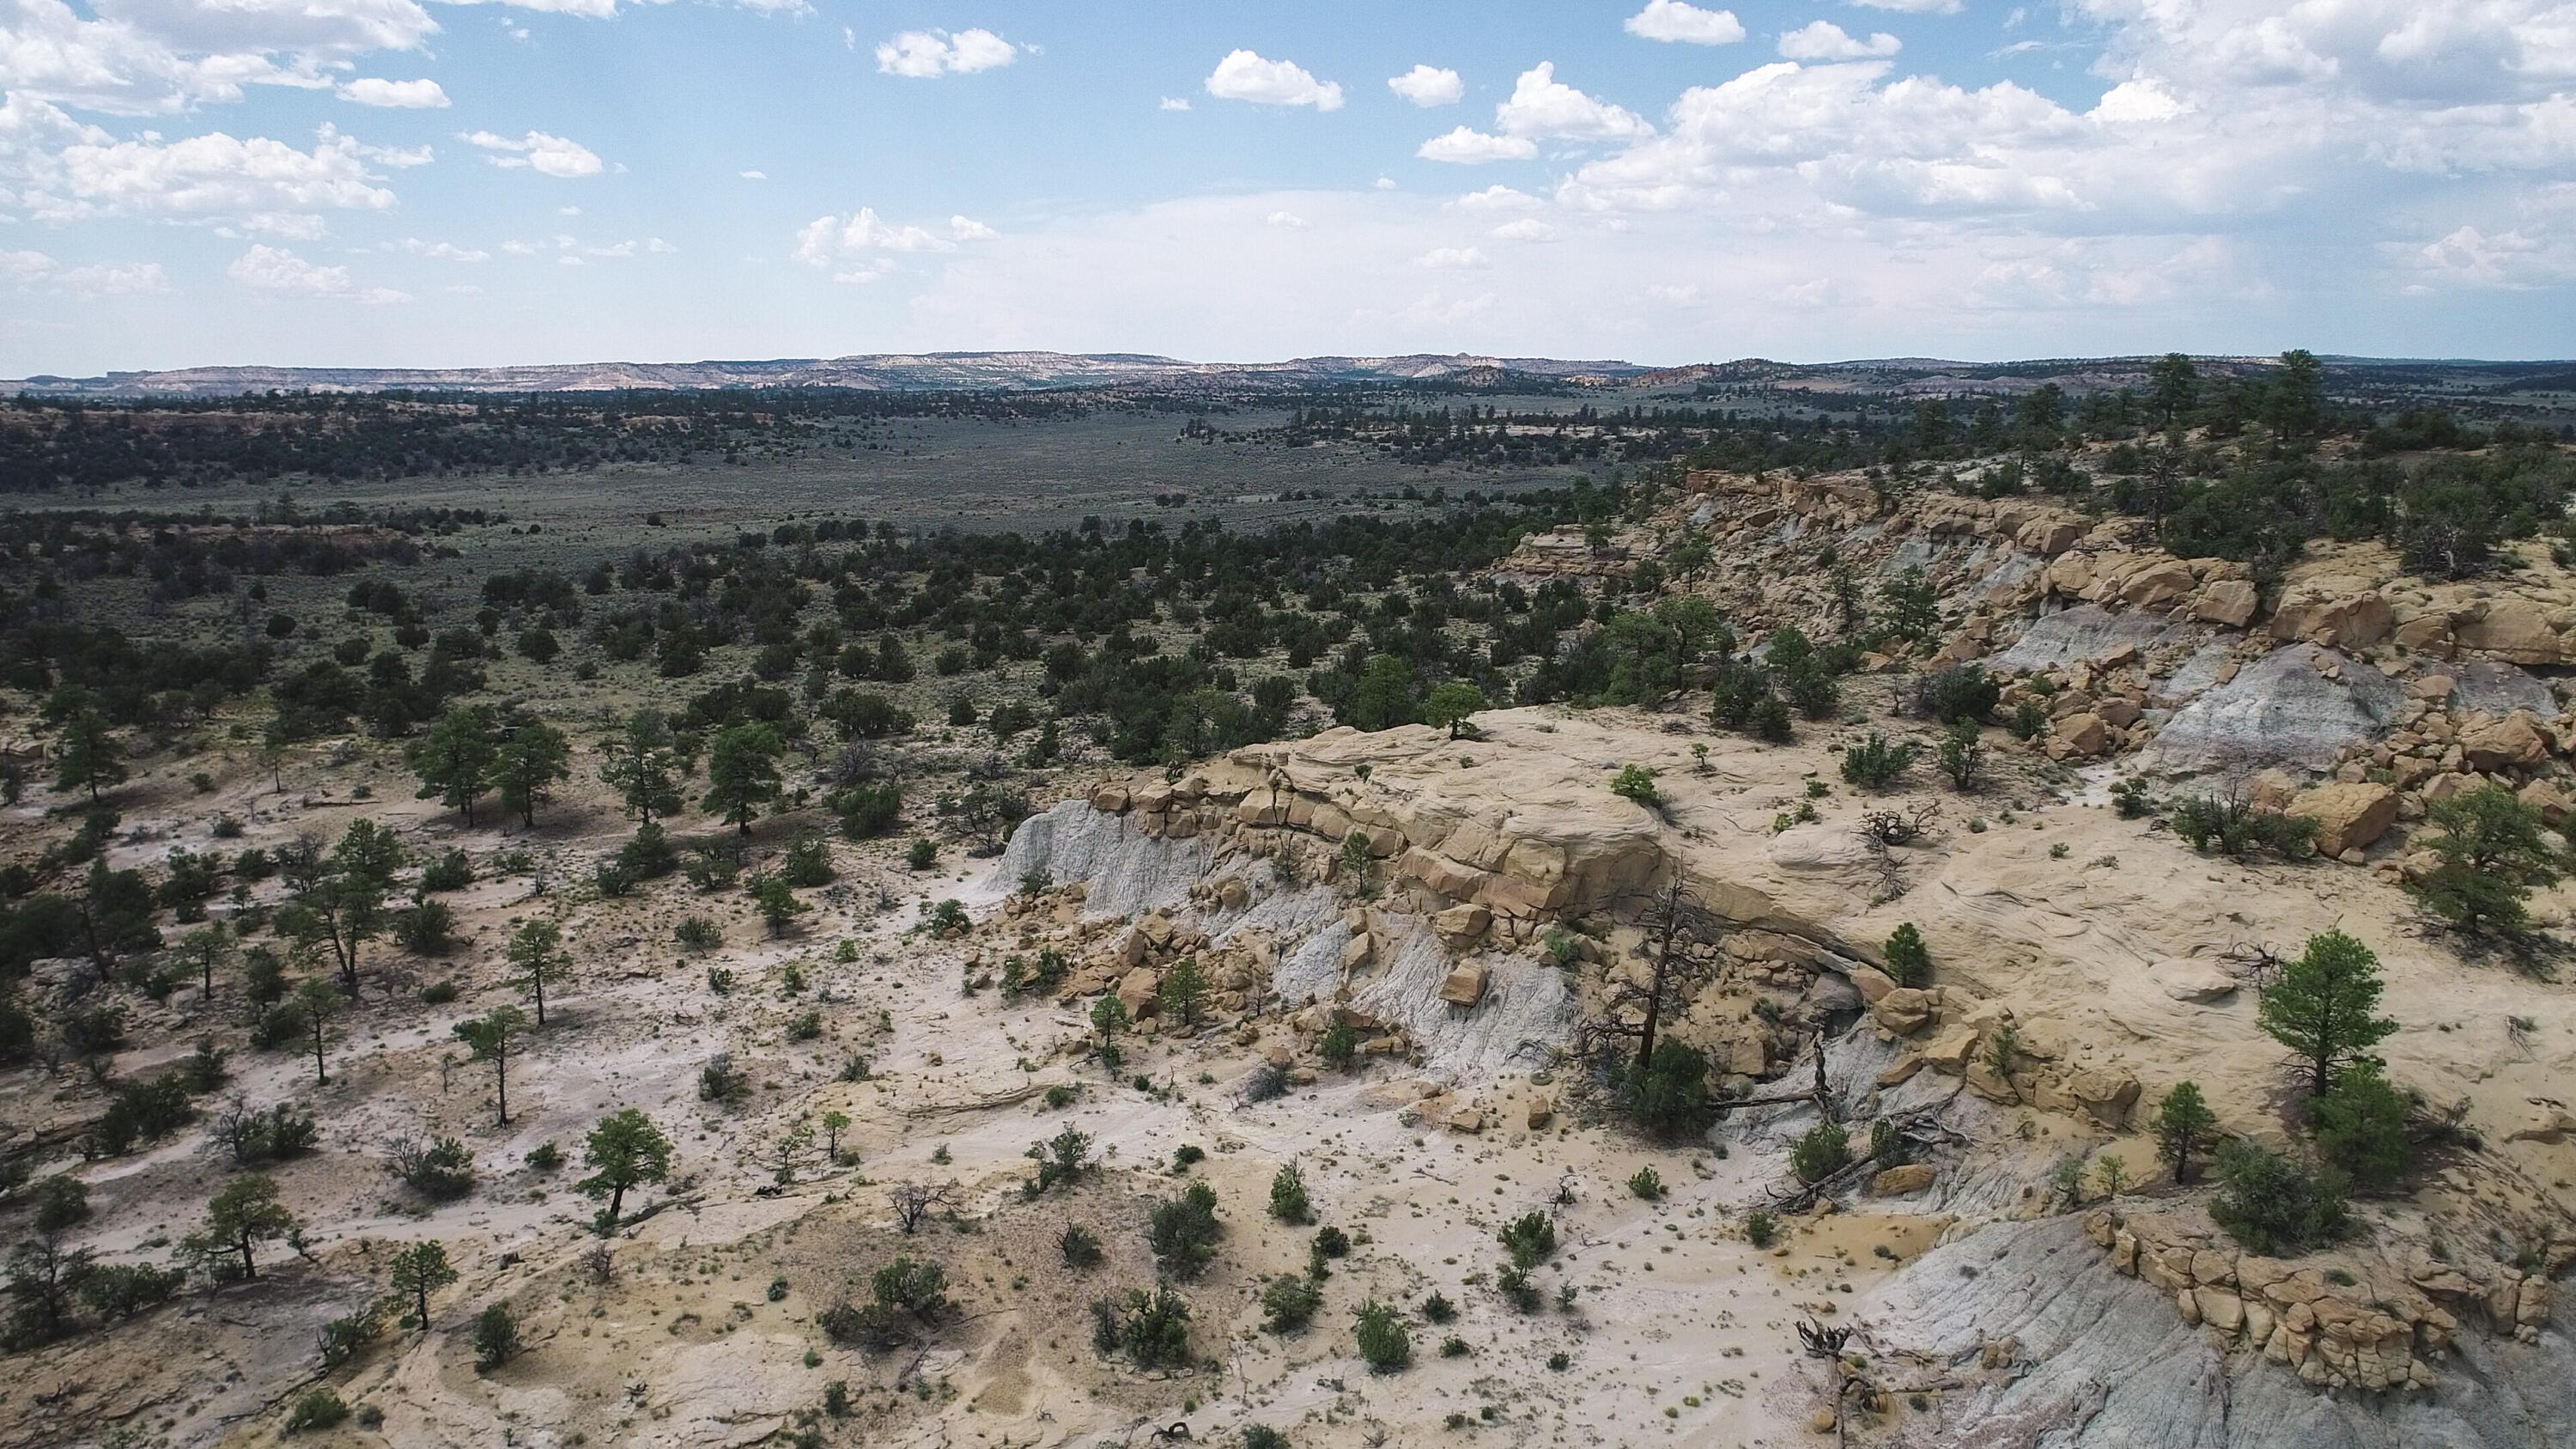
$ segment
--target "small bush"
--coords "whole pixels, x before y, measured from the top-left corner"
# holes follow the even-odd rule
[[[1649,809],[1657,808],[1661,803],[1655,772],[1641,765],[1629,764],[1620,769],[1610,786],[1612,793]]]
[[[388,1168],[409,1188],[434,1201],[451,1201],[470,1194],[476,1179],[471,1152],[455,1137],[442,1137],[427,1142],[398,1144],[393,1150]]]
[[[495,1303],[485,1308],[475,1319],[470,1336],[475,1353],[475,1366],[478,1372],[489,1372],[517,1354],[521,1348],[515,1316],[507,1304]]]
[[[82,1302],[105,1319],[112,1321],[130,1318],[171,1298],[186,1279],[184,1269],[161,1269],[149,1264],[113,1264],[93,1267],[76,1289]]]
[[[675,936],[679,943],[693,950],[710,950],[722,944],[722,932],[717,923],[705,917],[693,916],[682,919],[675,927]]]
[[[1103,1254],[1101,1241],[1095,1233],[1080,1224],[1069,1224],[1063,1231],[1058,1240],[1060,1256],[1066,1266],[1078,1269],[1087,1269],[1097,1266],[1102,1260]]]
[[[723,1103],[736,1100],[748,1092],[748,1082],[741,1070],[735,1066],[729,1053],[719,1052],[709,1059],[699,1073],[698,1092],[701,1100]]]
[[[1149,1247],[1165,1270],[1179,1277],[1194,1277],[1212,1259],[1221,1228],[1215,1216],[1215,1193],[1205,1182],[1193,1182],[1180,1197],[1157,1202],[1149,1216]]]
[[[779,873],[791,886],[803,888],[828,884],[834,877],[835,873],[826,844],[820,836],[808,834],[798,837],[790,846],[781,862]]]
[[[2241,861],[2263,853],[2290,859],[2308,853],[2321,823],[2317,819],[2258,808],[2240,795],[2183,797],[2167,802],[2168,821],[2177,836],[2199,851],[2215,850]]]
[[[810,1041],[819,1038],[822,1032],[822,1018],[819,1009],[810,1009],[790,1019],[785,1028],[786,1039],[792,1042]]]
[[[929,871],[938,865],[938,848],[934,842],[926,838],[917,838],[909,844],[905,859],[906,868],[915,872]]]
[[[1777,1223],[1773,1214],[1764,1210],[1756,1210],[1748,1215],[1745,1226],[1745,1237],[1749,1245],[1757,1249],[1766,1249],[1775,1241],[1777,1233]]]
[[[1879,731],[1871,731],[1862,743],[1844,749],[1840,775],[1846,783],[1868,790],[1882,790],[1895,783],[1912,765],[1916,746],[1910,741],[1892,743]]]
[[[1275,1334],[1291,1333],[1306,1326],[1321,1305],[1321,1290],[1306,1277],[1295,1274],[1283,1274],[1270,1279],[1259,1298],[1264,1315],[1264,1329]]]
[[[1889,936],[1884,952],[1889,976],[1901,986],[1918,988],[1928,984],[1931,968],[1928,950],[1917,927],[1910,922],[1900,924]]]
[[[1245,1426],[1240,1438],[1241,1449],[1291,1449],[1291,1442],[1283,1432],[1268,1426],[1254,1424]]]
[[[292,1434],[335,1427],[347,1418],[350,1411],[335,1391],[326,1386],[305,1392],[295,1400],[283,1425],[283,1432]]]
[[[1357,1056],[1361,1041],[1359,1032],[1347,1022],[1335,1020],[1318,1041],[1317,1054],[1320,1060],[1337,1071],[1346,1072],[1350,1070]]]
[[[1123,1303],[1103,1298],[1094,1302],[1094,1346],[1104,1353],[1124,1352],[1138,1368],[1185,1367],[1192,1362],[1188,1341],[1189,1306],[1165,1283],[1150,1293],[1132,1288]]]
[[[440,893],[460,890],[473,882],[475,875],[470,858],[463,849],[451,849],[422,868],[419,883],[422,892]]]
[[[1533,1268],[1546,1261],[1556,1249],[1557,1237],[1552,1221],[1542,1212],[1530,1211],[1499,1229],[1498,1237],[1513,1265],[1522,1270]]]
[[[1659,1200],[1665,1195],[1665,1188],[1655,1168],[1649,1165],[1642,1167],[1627,1180],[1627,1186],[1636,1197],[1649,1201]]]
[[[1312,1222],[1313,1215],[1310,1195],[1297,1165],[1293,1161],[1282,1166],[1274,1175],[1269,1198],[1269,1213],[1284,1223],[1301,1224]]]
[[[1382,1373],[1398,1371],[1409,1365],[1412,1351],[1409,1332],[1399,1313],[1390,1306],[1371,1299],[1356,1309],[1355,1342],[1362,1357],[1374,1371]]]
[[[1825,1179],[1846,1165],[1849,1159],[1847,1132],[1840,1124],[1828,1121],[1819,1124],[1801,1137],[1792,1149],[1791,1169],[1800,1182],[1812,1185]]]
[[[1446,1324],[1455,1318],[1456,1308],[1444,1295],[1434,1292],[1421,1303],[1421,1311],[1424,1318],[1433,1324]]]
[[[2230,1141],[2219,1146],[2213,1163],[2220,1188],[2209,1204],[2209,1214],[2246,1249],[2269,1256],[2286,1257],[2336,1241],[2348,1227],[2347,1186],[2343,1172],[2332,1168],[2312,1172],[2293,1161],[2248,1142]]]
[[[2407,1100],[2370,1064],[2364,1061],[2348,1068],[2338,1077],[2329,1093],[2315,1103],[2318,1151],[2326,1160],[2363,1187],[2385,1187],[2395,1182],[2408,1167],[2412,1151],[2406,1132]]]
[[[435,1006],[449,1004],[457,1000],[462,992],[460,986],[454,980],[442,980],[423,984],[420,991],[420,999],[424,1004]]]
[[[2002,685],[1986,672],[1982,664],[1970,662],[1947,667],[1917,681],[1913,701],[1916,712],[1946,726],[1984,719],[1996,708]]]
[[[1471,1347],[1464,1338],[1456,1335],[1449,1335],[1443,1339],[1439,1351],[1442,1358],[1460,1358],[1469,1356],[1472,1351]]]

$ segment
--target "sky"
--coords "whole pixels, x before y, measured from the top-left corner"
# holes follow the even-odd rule
[[[2576,0],[1736,0],[1295,0],[923,0],[0,0],[0,377],[202,365],[453,366],[1001,349],[1155,353],[1204,360],[1458,352],[1631,360],[2058,357],[2169,351],[2516,358],[2576,355]]]

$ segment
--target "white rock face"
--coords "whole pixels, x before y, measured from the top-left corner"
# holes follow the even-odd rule
[[[2344,745],[2381,737],[2390,731],[2404,698],[2398,685],[2373,665],[2311,644],[2279,648],[2179,709],[2138,758],[2140,766],[2175,773],[2251,771],[2278,766],[2320,771],[2332,766]]]

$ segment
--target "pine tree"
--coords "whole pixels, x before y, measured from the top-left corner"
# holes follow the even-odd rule
[[[98,802],[102,788],[123,782],[127,777],[120,747],[103,716],[94,708],[83,706],[63,722],[56,747],[55,789],[66,791],[84,789],[93,803]]]
[[[569,778],[569,745],[562,732],[539,721],[529,720],[517,724],[510,737],[495,748],[489,779],[500,793],[504,809],[519,813],[524,827],[533,828],[535,811],[550,798],[552,783]]]
[[[2306,1062],[2312,1097],[2322,1098],[2332,1090],[2337,1074],[2357,1062],[2370,1061],[2369,1048],[2398,1029],[2395,1020],[2373,1015],[2384,989],[2375,955],[2360,941],[2338,930],[2311,937],[2302,956],[2285,966],[2278,980],[2262,994],[2257,1024]]]
[[[430,799],[461,812],[469,829],[474,823],[474,805],[489,781],[496,751],[495,731],[491,709],[481,705],[459,705],[450,708],[427,732],[410,754],[411,767],[422,784],[415,798]]]

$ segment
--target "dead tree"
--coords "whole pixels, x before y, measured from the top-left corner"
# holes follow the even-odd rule
[[[896,1213],[901,1231],[907,1235],[913,1234],[934,1209],[949,1200],[951,1188],[909,1181],[904,1181],[889,1189],[888,1198]]]
[[[1608,1057],[1611,1041],[1635,1040],[1633,1051],[1622,1046],[1620,1054],[1628,1058],[1634,1079],[1643,1079],[1666,1016],[1686,1008],[1690,997],[1715,976],[1719,960],[1715,949],[1726,931],[1723,918],[1676,873],[1666,887],[1647,898],[1639,921],[1654,944],[1646,981],[1636,981],[1616,961],[1603,970],[1602,983],[1607,997],[1600,1015],[1584,1028],[1598,1056]]]

